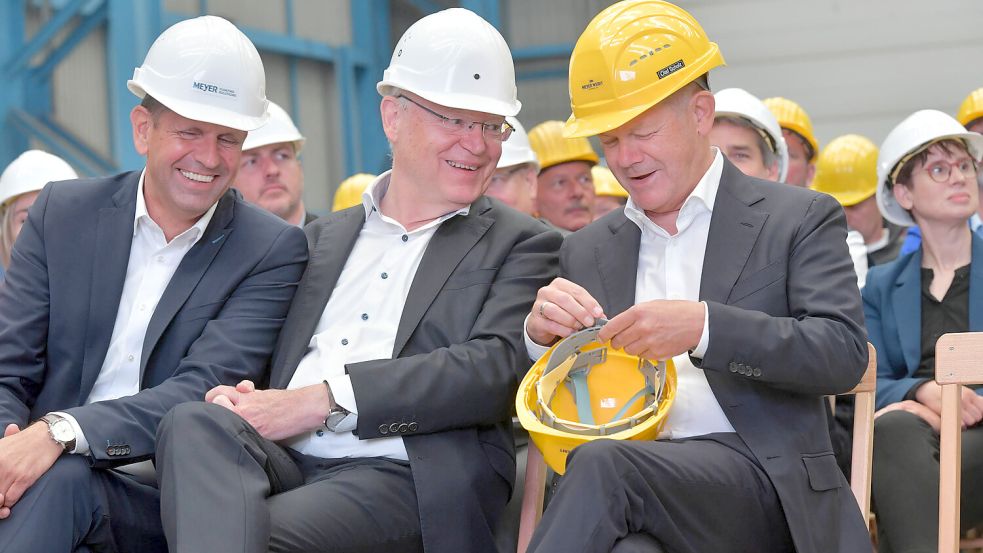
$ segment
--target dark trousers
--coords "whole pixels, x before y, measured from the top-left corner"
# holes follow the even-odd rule
[[[570,552],[610,553],[617,543],[619,551],[642,551],[645,546],[634,534],[647,534],[671,553],[784,552],[793,550],[787,524],[774,488],[743,443],[735,434],[715,434],[692,439],[644,442],[597,440],[578,447],[569,455],[567,469],[529,547],[537,553]]]
[[[248,423],[227,409],[212,404],[188,403],[177,406],[163,419],[158,431],[157,467],[164,529],[171,552],[193,553],[338,552],[423,552],[416,496],[409,464],[380,458],[326,459],[306,456],[262,438]]]
[[[160,522],[159,493],[153,486],[142,484],[127,475],[116,471],[91,468],[87,459],[78,455],[63,455],[25,494],[12,509],[10,518],[0,521],[0,553],[43,552],[48,553],[95,552],[120,553],[165,553],[166,548]]]
[[[879,552],[884,553],[936,553],[938,540],[939,457],[940,436],[918,416],[904,411],[892,411],[881,416],[875,421],[873,449],[872,488],[873,507],[877,517]],[[983,425],[962,431],[961,524],[965,531],[983,522]]]

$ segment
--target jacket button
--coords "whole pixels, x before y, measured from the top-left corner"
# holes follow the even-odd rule
[[[758,368],[754,368],[752,372],[753,376],[756,377],[760,377],[762,373],[760,369]]]
[[[106,448],[106,454],[110,456],[114,456],[114,448],[111,446]]]
[[[399,430],[399,424],[397,423],[391,423],[389,427],[389,431],[393,433],[397,433]]]
[[[408,429],[409,425],[406,423],[401,423],[398,428],[399,433],[405,433]]]
[[[418,426],[417,422],[412,422],[408,424],[408,429],[410,432],[414,432],[418,430]]]
[[[130,454],[130,447],[128,446],[124,446],[124,449],[123,454],[126,455]]]
[[[738,367],[736,363],[732,361],[732,362],[729,363],[729,368],[730,372],[735,373],[738,371]]]
[[[380,425],[378,430],[381,435],[387,435],[389,431],[388,425],[383,424],[381,425]]]

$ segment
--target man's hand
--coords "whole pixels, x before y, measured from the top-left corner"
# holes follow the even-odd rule
[[[622,349],[629,354],[655,361],[668,359],[696,348],[702,335],[705,315],[705,306],[699,302],[680,300],[655,300],[637,304],[610,320],[599,332],[598,339],[605,341],[610,340],[613,347]]]
[[[0,520],[10,517],[11,509],[23,495],[54,463],[64,451],[63,447],[50,437],[46,423],[35,423],[22,431],[12,423],[5,428],[4,437],[0,441]]]
[[[940,433],[941,421],[940,415],[928,407],[914,400],[904,400],[904,401],[893,403],[875,412],[874,417],[875,419],[888,412],[895,411],[906,411],[919,417],[929,424],[936,433]]]
[[[983,398],[976,394],[974,390],[964,386],[961,389],[961,402],[962,428],[973,427],[983,421]],[[920,385],[914,394],[916,400],[930,409],[937,415],[941,415],[941,404],[942,388],[933,380],[929,380]]]
[[[265,438],[272,441],[277,441],[310,431],[322,425],[329,412],[329,401],[326,386],[322,383],[293,390],[256,390],[252,381],[242,381],[236,387],[222,386],[211,389],[206,396],[206,401],[220,405],[233,411],[251,425]]]
[[[549,285],[539,289],[530,314],[527,320],[526,332],[533,341],[541,345],[550,345],[558,338],[564,338],[577,331],[595,324],[595,319],[604,317],[603,311],[599,303],[581,286],[562,278],[556,278]]]

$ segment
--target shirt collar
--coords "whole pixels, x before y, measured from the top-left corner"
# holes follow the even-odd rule
[[[980,216],[978,212],[972,215],[969,220],[969,224],[972,232],[976,232],[983,224],[983,220]]]
[[[362,196],[362,203],[367,221],[373,212],[375,212],[388,221],[394,221],[382,214],[380,207],[382,200],[388,190],[391,179],[392,170],[388,170],[380,175],[368,185]],[[470,204],[457,210],[445,214],[437,219],[438,224],[456,215],[468,215],[470,211]],[[429,228],[434,222],[424,226]]]
[[[706,210],[712,213],[722,173],[723,163],[723,156],[718,148],[712,147],[715,153],[712,163],[685,201],[680,210],[680,216],[685,212],[689,212],[701,204]],[[647,215],[637,205],[629,195],[625,208],[626,217],[644,230],[644,225],[652,224]]]
[[[144,188],[146,169],[144,169],[139,179],[133,227],[133,236],[136,236],[140,222],[142,221],[146,224],[151,224],[159,229],[159,226],[150,216],[147,210],[144,194]],[[178,237],[187,235],[193,237],[191,244],[195,244],[203,235],[216,209],[218,200],[210,206],[210,207],[196,222],[193,226],[181,233]]]

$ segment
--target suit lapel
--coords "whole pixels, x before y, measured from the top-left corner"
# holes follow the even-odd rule
[[[900,343],[907,370],[907,375],[912,375],[920,363],[921,339],[921,265],[922,253],[920,249],[910,256],[905,267],[901,271],[892,291],[891,299],[894,313],[896,320],[892,322],[898,330]]]
[[[705,277],[711,274],[712,278],[701,278],[700,299],[725,303],[729,299],[730,293],[748,260],[752,249],[769,214],[750,207],[765,197],[752,181],[737,170],[730,162],[725,159],[711,219],[702,273]]]
[[[220,200],[212,217],[203,235],[198,241],[184,256],[164,291],[149,322],[143,344],[140,369],[141,381],[150,355],[164,331],[195,288],[214,258],[221,249],[234,229],[232,225],[234,212],[235,192],[227,191]]]
[[[440,225],[428,244],[410,288],[401,316],[394,344],[393,356],[397,357],[448,278],[464,257],[494,223],[493,219],[482,216],[491,208],[488,200],[482,197],[472,205],[471,210],[467,216],[454,216]]]
[[[969,331],[978,331],[983,330],[983,239],[978,235],[974,234],[972,238],[972,248],[970,274],[969,309]],[[983,229],[983,225],[979,228]]]
[[[111,339],[127,272],[129,253],[132,241],[137,191],[140,173],[134,171],[112,197],[113,206],[99,210],[94,246],[92,278],[90,290],[89,316],[86,328],[86,341],[79,395],[79,405],[84,404],[101,370]]]
[[[365,210],[360,206],[330,215],[320,228],[316,244],[311,252],[307,268],[296,293],[281,333],[281,338],[273,359],[273,373],[271,379],[271,387],[282,388],[287,385],[301,359],[306,352],[310,339],[313,334],[358,237],[365,220]]]
[[[595,246],[595,256],[600,278],[607,301],[603,303],[605,314],[611,318],[626,310],[634,304],[641,233],[640,228],[625,217],[623,213],[608,225],[612,234],[609,239]]]

